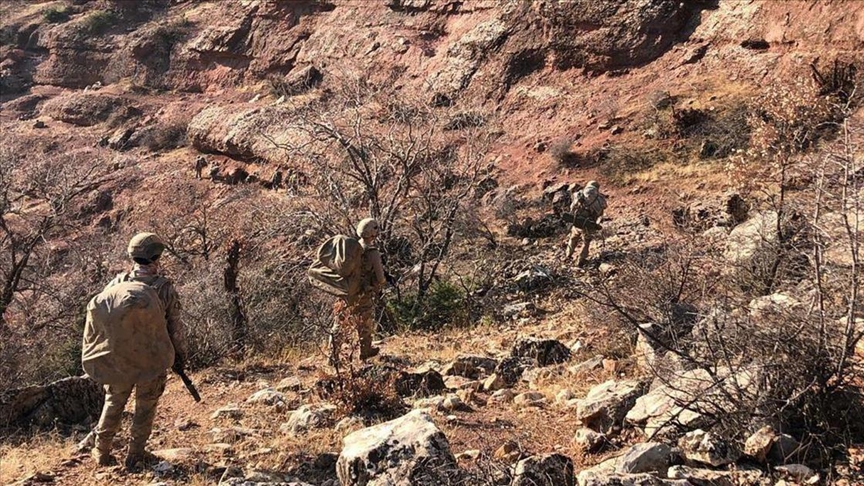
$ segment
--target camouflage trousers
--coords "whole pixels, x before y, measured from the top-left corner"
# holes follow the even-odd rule
[[[582,240],[582,244],[579,256],[577,260],[577,265],[581,266],[585,264],[588,258],[590,249],[590,244],[595,236],[595,232],[590,230],[580,229],[573,226],[571,229],[568,241],[566,255],[567,259],[571,258],[580,239]]]
[[[96,429],[96,435],[95,448],[102,453],[110,454],[114,438],[121,426],[122,414],[134,388],[135,392],[135,407],[131,431],[130,454],[139,454],[144,452],[145,445],[151,434],[155,417],[158,400],[165,390],[166,374],[164,374],[150,381],[135,384],[111,385],[104,385],[105,401],[102,413]]]
[[[356,329],[358,336],[360,351],[360,359],[366,359],[372,352],[372,338],[375,332],[374,303],[373,299],[361,298],[350,304],[340,300],[334,304],[334,323],[330,335],[330,343],[331,361],[337,361],[341,347],[347,337],[346,332]]]

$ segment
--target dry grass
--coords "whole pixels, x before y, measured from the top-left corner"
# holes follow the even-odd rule
[[[38,472],[45,472],[52,471],[56,466],[57,458],[71,456],[75,444],[71,440],[54,433],[49,434],[36,435],[21,443],[0,445],[0,484],[5,484],[34,474]]]

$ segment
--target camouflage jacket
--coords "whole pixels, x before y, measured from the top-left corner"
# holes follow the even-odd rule
[[[136,264],[132,271],[119,274],[105,287],[106,290],[113,286],[125,281],[137,281],[152,286],[156,291],[166,310],[166,318],[169,334],[177,356],[184,362],[187,356],[188,350],[185,325],[181,317],[181,306],[178,294],[172,281],[166,277],[157,274],[144,266]]]

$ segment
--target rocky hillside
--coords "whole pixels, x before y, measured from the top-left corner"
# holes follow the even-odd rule
[[[0,484],[72,484],[519,485],[694,485],[864,484],[861,377],[864,325],[859,286],[862,185],[860,66],[864,43],[864,4],[849,1],[495,0],[6,0],[0,3],[0,448]],[[78,366],[83,303],[124,267],[125,242],[141,230],[156,230],[171,242],[166,268],[179,287],[190,332],[193,374],[205,400],[194,404],[176,377],[170,378],[150,445],[156,456],[142,474],[98,467],[75,447],[100,414],[101,391]],[[385,291],[378,313],[381,354],[371,365],[333,370],[323,353],[332,303],[310,288],[304,273],[319,242],[371,213],[384,222],[383,249],[397,284]],[[598,179],[610,203],[587,270],[562,260],[568,229],[561,216],[574,187]]]

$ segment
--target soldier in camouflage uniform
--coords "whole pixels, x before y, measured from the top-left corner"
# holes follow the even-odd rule
[[[585,188],[574,194],[570,209],[573,214],[574,222],[569,236],[565,258],[570,259],[580,238],[582,239],[582,245],[576,266],[583,267],[587,261],[589,253],[590,243],[602,228],[598,223],[607,206],[606,198],[600,192],[600,184],[595,181],[590,181]]]
[[[200,156],[196,159],[195,168],[196,179],[202,179],[202,172],[204,168],[205,168],[207,164],[206,159],[202,156]]]
[[[127,468],[134,469],[145,458],[145,446],[152,431],[158,401],[165,389],[167,369],[161,375],[151,381],[136,383],[113,383],[104,386],[105,394],[105,404],[98,424],[95,431],[95,446],[92,453],[99,465],[107,465],[113,462],[111,454],[113,440],[121,425],[122,414],[134,387],[135,391],[135,410],[131,428],[131,439],[125,464]],[[185,326],[181,318],[181,307],[178,295],[172,281],[160,274],[159,259],[166,246],[160,237],[152,233],[142,233],[133,237],[128,246],[127,253],[135,263],[131,272],[120,274],[107,285],[107,289],[122,282],[133,281],[142,282],[154,288],[164,307],[169,336],[175,352],[174,368],[182,368],[187,355],[187,346],[185,334]]]
[[[374,310],[376,298],[387,282],[384,271],[380,251],[374,246],[379,230],[379,225],[375,219],[367,218],[359,223],[356,230],[364,251],[358,277],[360,280],[357,291],[350,294],[344,299],[344,305],[336,304],[335,327],[332,336],[340,336],[345,320],[356,327],[360,346],[360,360],[366,360],[379,354],[379,348],[372,346],[372,340],[375,330]],[[338,350],[340,343],[338,338],[331,338],[331,359],[338,360]]]

